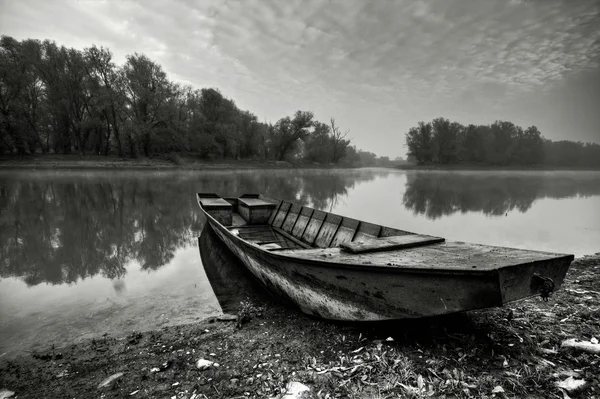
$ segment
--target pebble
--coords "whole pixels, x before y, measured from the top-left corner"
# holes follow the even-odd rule
[[[217,363],[213,362],[209,360],[203,359],[199,359],[196,363],[196,367],[201,370],[205,370],[211,367],[217,367],[220,365]]]
[[[566,379],[562,381],[557,382],[557,384],[556,384],[559,388],[563,389],[569,393],[571,393],[579,390],[584,388],[587,384],[587,382],[583,379],[576,379],[571,376]]]
[[[6,389],[2,389],[1,391],[0,389],[0,399],[5,399],[13,397],[15,394],[15,392]]]
[[[114,381],[118,379],[124,375],[123,371],[118,373],[116,373],[110,376],[104,380],[98,385],[98,389],[100,389],[109,385]]]
[[[304,397],[304,392],[309,392],[310,388],[302,383],[294,381],[290,381],[286,386],[285,394],[280,399],[299,399]]]

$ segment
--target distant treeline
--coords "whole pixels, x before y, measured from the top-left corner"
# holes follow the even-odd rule
[[[387,157],[378,158],[375,154],[355,149],[347,135],[335,123],[333,118],[327,123],[316,121],[312,112],[298,111],[292,116],[283,117],[274,124],[260,122],[252,112],[240,110],[232,100],[224,97],[218,89],[206,88],[200,90],[178,84],[168,79],[161,66],[141,54],[127,55],[125,65],[115,66],[110,50],[93,46],[82,51],[58,45],[51,41],[27,40],[19,41],[3,35],[0,42],[0,154],[10,153],[23,155],[40,153],[115,154],[124,157],[148,156],[183,153],[205,159],[259,159],[303,161],[348,166],[385,165],[391,163]]]
[[[497,121],[489,125],[465,125],[442,118],[437,118],[430,122],[420,122],[406,133],[406,142],[409,158],[420,164],[439,164],[443,165],[462,164],[476,164],[500,166],[526,166],[541,165],[561,167],[600,167],[600,144],[568,141],[552,141],[544,138],[535,125],[524,129],[508,121]]]

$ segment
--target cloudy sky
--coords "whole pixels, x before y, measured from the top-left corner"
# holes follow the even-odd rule
[[[51,39],[67,46],[81,49],[93,44],[109,47],[118,63],[134,52],[144,53],[162,65],[171,79],[198,87],[215,87],[263,120],[274,121],[299,109],[313,111],[318,119],[325,121],[332,117],[349,133],[357,147],[392,157],[405,154],[404,133],[419,121],[442,116],[465,123],[490,123],[497,119],[510,120],[524,127],[535,124],[547,138],[600,142],[600,0],[263,0],[166,1],[150,0],[106,1],[0,0],[0,33],[19,38]]]

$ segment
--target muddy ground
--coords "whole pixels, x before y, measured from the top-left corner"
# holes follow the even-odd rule
[[[600,355],[580,350],[561,348],[561,343],[570,337],[594,342],[600,337],[600,254],[575,260],[561,290],[546,303],[535,297],[504,308],[472,312],[433,319],[395,323],[351,325],[327,322],[310,318],[274,300],[250,300],[240,306],[237,320],[206,320],[200,323],[123,336],[105,336],[79,344],[24,355],[15,359],[0,359],[0,389],[14,391],[17,398],[117,398],[256,398],[281,396],[289,381],[301,382],[310,388],[309,398],[393,398],[398,397],[495,398],[600,398]],[[569,378],[586,381],[584,386],[568,393],[555,385]],[[200,358],[219,363],[201,371],[195,364]],[[124,373],[99,387],[109,376]]]

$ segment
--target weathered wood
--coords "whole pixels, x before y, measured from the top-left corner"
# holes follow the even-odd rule
[[[412,234],[405,234],[407,235],[386,237],[374,238],[365,237],[359,241],[349,242],[344,243],[340,246],[345,250],[355,254],[362,253],[397,250],[402,249],[412,248],[425,245],[429,245],[439,243],[444,241],[444,238]]]
[[[288,212],[291,207],[291,203],[287,202],[282,202],[282,203],[278,210],[276,215],[271,224],[272,226],[277,227],[281,227],[282,224]]]
[[[362,221],[361,222],[353,240],[354,241],[371,238],[378,237],[382,227],[379,225]]]
[[[331,247],[335,247],[347,242],[352,241],[357,228],[358,228],[359,222],[358,220],[344,217],[342,222],[340,226],[337,231],[333,240],[329,246]]]
[[[298,247],[305,249],[309,249],[313,248],[311,246],[292,236],[288,233],[284,231],[277,228],[272,228],[276,231],[281,235],[287,238],[297,244]]]
[[[309,261],[325,261],[329,263],[356,265],[375,267],[418,269],[452,271],[469,271],[475,273],[482,271],[493,271],[514,265],[521,265],[538,261],[547,261],[572,255],[567,255],[534,251],[459,242],[450,242],[446,241],[442,243],[413,248],[409,250],[400,250],[381,252],[353,254],[339,248],[317,248],[305,250],[295,250],[286,252],[285,256],[303,259]]]
[[[409,232],[343,217],[304,207],[292,206],[287,202],[281,202],[279,208],[273,212],[270,224],[227,228],[202,207],[212,228],[220,239],[269,290],[293,301],[306,313],[330,319],[343,320],[380,320],[423,317],[502,305],[508,302],[540,294],[541,282],[552,280],[555,290],[560,287],[573,256],[568,255],[456,242],[443,242],[442,238],[417,235]],[[336,245],[356,249],[358,253],[352,253]],[[326,248],[310,248],[312,242]],[[407,245],[422,245],[408,249]],[[278,227],[287,228],[291,234]]]
[[[338,228],[342,221],[342,217],[341,216],[328,213],[325,218],[323,223],[314,242],[315,246],[323,248],[325,247],[329,247],[335,234],[336,234]]]
[[[228,226],[232,224],[232,205],[227,201],[221,198],[214,197],[215,194],[197,194],[198,201],[203,209],[212,216],[216,219],[222,224]]]
[[[277,201],[276,209],[274,210],[269,219],[267,223],[267,224],[272,225],[277,214],[280,208],[283,201]]]
[[[295,224],[292,230],[292,235],[297,238],[301,238],[314,211],[313,209],[309,208],[303,207]]]
[[[303,207],[297,204],[293,204],[290,209],[285,219],[282,224],[281,229],[287,233],[291,233],[293,227],[296,222],[297,219],[302,208]]]
[[[326,216],[325,212],[317,210],[314,210],[310,220],[306,228],[301,237],[301,240],[311,245],[314,241],[321,227]]]
[[[257,198],[239,198],[237,208],[239,213],[248,224],[265,224],[269,221],[272,214],[277,205],[273,203],[267,202]]]

